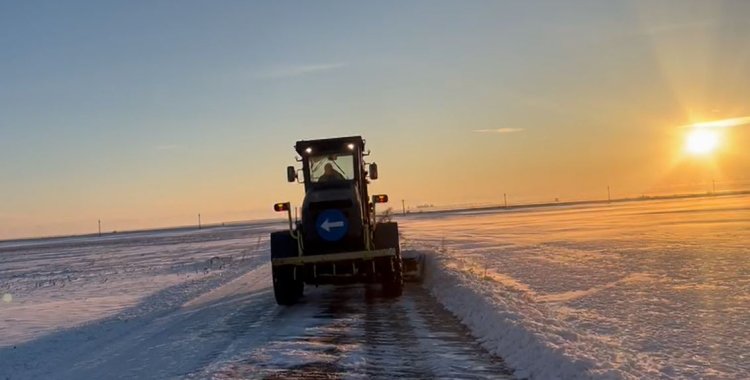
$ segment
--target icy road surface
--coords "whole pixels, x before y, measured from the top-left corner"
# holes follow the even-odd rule
[[[383,299],[378,286],[307,287],[304,301],[292,307],[278,307],[272,297],[267,232],[282,225],[214,228],[200,231],[177,231],[113,235],[100,238],[76,238],[0,243],[0,293],[9,295],[9,301],[0,301],[0,379],[8,379],[202,378],[509,378],[511,372],[498,357],[488,354],[457,319],[438,304],[424,288],[411,285],[400,300]]]

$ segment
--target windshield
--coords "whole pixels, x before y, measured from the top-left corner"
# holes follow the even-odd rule
[[[310,164],[311,182],[315,183],[320,182],[325,182],[346,180],[350,180],[354,178],[354,159],[352,154],[339,154],[341,155],[332,154],[333,155],[316,156],[310,157]]]

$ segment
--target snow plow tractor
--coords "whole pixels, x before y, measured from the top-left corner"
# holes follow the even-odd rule
[[[388,196],[384,194],[369,196],[368,191],[368,181],[378,179],[377,163],[366,164],[363,158],[369,155],[369,151],[365,152],[365,140],[358,136],[316,140],[298,141],[294,146],[303,168],[287,167],[287,180],[304,184],[305,194],[299,219],[292,219],[292,207],[290,202],[276,203],[273,208],[278,212],[286,212],[290,229],[271,233],[271,252],[273,285],[276,302],[281,305],[292,305],[303,295],[304,285],[367,283],[380,283],[385,297],[399,297],[403,291],[405,266],[411,269],[409,278],[414,278],[414,273],[421,273],[422,259],[414,256],[405,263],[401,256],[398,227],[396,222],[378,220],[375,205],[388,202]]]

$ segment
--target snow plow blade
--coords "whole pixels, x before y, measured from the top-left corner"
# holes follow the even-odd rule
[[[424,280],[425,260],[425,256],[423,253],[412,251],[405,251],[402,253],[403,271],[403,277],[406,282],[415,282],[420,283]]]

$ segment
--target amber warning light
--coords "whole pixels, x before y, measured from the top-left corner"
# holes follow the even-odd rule
[[[274,210],[277,212],[288,211],[290,208],[290,202],[287,202],[283,203],[278,203],[274,204]]]
[[[384,194],[380,194],[378,195],[373,195],[373,203],[387,203],[388,201],[388,195]]]

